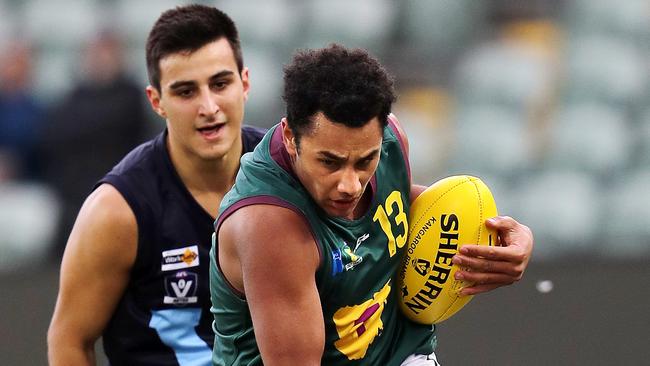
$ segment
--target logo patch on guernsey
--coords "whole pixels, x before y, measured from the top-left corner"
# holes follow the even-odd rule
[[[363,261],[363,257],[360,256],[354,253],[345,242],[342,248],[337,248],[332,251],[332,257],[333,261],[332,270],[332,276],[334,276],[341,272],[351,270]]]
[[[163,301],[166,304],[183,305],[197,303],[198,300],[196,296],[197,282],[197,274],[192,272],[180,271],[172,275],[165,277],[165,286],[166,296],[164,296]]]
[[[168,271],[198,266],[199,264],[198,245],[164,251],[162,253],[162,258],[161,271]]]

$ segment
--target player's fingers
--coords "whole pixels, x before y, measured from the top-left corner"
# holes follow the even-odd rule
[[[467,269],[476,273],[489,273],[502,274],[519,279],[523,274],[525,266],[524,264],[520,262],[516,263],[476,257],[468,257],[460,255],[456,255],[451,261],[463,269]]]
[[[483,286],[495,286],[495,288],[500,286],[509,285],[517,281],[515,277],[506,274],[498,273],[484,273],[468,271],[458,271],[455,275],[455,280],[462,280],[472,284],[470,287]]]
[[[500,285],[495,284],[492,284],[488,285],[477,285],[469,287],[464,288],[459,291],[460,296],[461,295],[474,295],[490,291],[495,289],[499,287]]]
[[[500,230],[510,230],[515,228],[519,224],[516,220],[511,217],[507,216],[497,216],[486,220],[485,224],[490,228]]]
[[[481,245],[468,244],[460,247],[459,252],[463,257],[482,258],[498,261],[502,261],[514,263],[523,263],[526,258],[526,253],[525,249],[518,246],[504,247],[485,246]]]

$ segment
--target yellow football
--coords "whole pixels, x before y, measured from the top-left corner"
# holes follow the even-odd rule
[[[463,244],[495,245],[496,239],[496,232],[486,227],[485,220],[498,215],[494,199],[489,189],[479,178],[465,175],[448,177],[436,182],[425,190],[412,204],[409,215],[409,229],[407,246],[398,276],[400,308],[409,319],[422,324],[433,324],[438,323],[452,316],[471,300],[472,296],[462,296],[457,292],[472,284],[453,278],[458,266],[452,264],[452,258]]]

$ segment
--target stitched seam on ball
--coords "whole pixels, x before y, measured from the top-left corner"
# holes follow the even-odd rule
[[[459,186],[466,183],[472,181],[468,178],[466,176],[464,180],[458,183],[451,187],[440,195],[426,210],[422,216],[417,220],[414,227],[419,225],[423,218],[427,216],[428,212],[432,209],[436,202],[443,198],[446,194],[450,192]],[[409,236],[410,236],[412,232],[412,228],[410,226],[409,228]]]

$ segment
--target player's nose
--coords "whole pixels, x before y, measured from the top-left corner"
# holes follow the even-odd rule
[[[220,109],[219,104],[217,100],[217,97],[208,92],[202,92],[199,102],[199,114],[206,116],[212,116],[216,114]]]
[[[345,194],[349,196],[356,197],[361,189],[362,187],[359,177],[359,175],[354,169],[350,168],[348,169],[344,169],[341,173],[337,188],[338,191]]]

